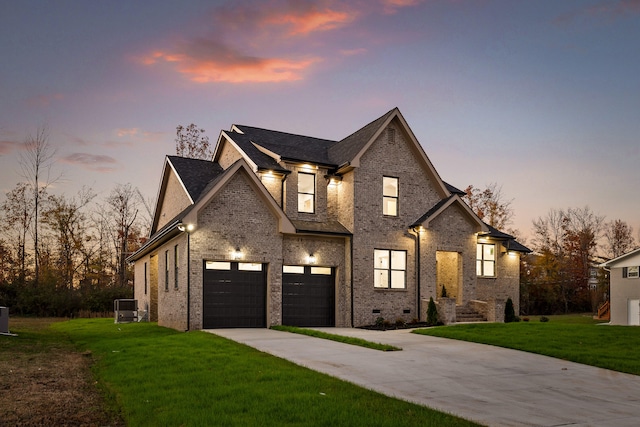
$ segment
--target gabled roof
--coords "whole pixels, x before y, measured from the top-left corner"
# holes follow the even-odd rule
[[[283,233],[295,233],[296,229],[282,209],[273,198],[266,188],[262,184],[257,176],[244,159],[240,159],[211,181],[206,187],[199,198],[189,209],[185,211],[182,220],[183,222],[193,224],[197,227],[197,216],[199,211],[210,202],[213,197],[228,183],[230,179],[238,173],[243,173],[255,190],[265,203],[278,219],[279,231]]]
[[[516,240],[514,236],[503,232],[488,224],[487,225],[489,231],[484,235],[496,240],[500,240],[507,251],[513,251],[518,252],[531,253],[532,250],[523,245]]]
[[[159,219],[160,209],[163,205],[166,188],[170,174],[173,171],[191,204],[196,200],[209,182],[223,171],[219,164],[206,160],[187,158],[176,156],[166,156],[156,200],[156,206],[152,223],[151,234],[155,233]]]
[[[335,141],[300,135],[277,131],[269,130],[243,125],[235,125],[232,127],[233,135],[237,137],[238,133],[242,134],[245,139],[253,143],[258,149],[262,148],[262,152],[268,151],[279,158],[276,160],[282,160],[306,162],[333,166],[333,162],[329,158],[327,150],[330,146],[335,144]]]
[[[640,265],[640,248],[631,251],[618,257],[601,264],[600,263],[600,267],[607,268],[617,268],[637,266]]]
[[[466,192],[462,190],[461,190],[454,186],[444,181],[443,182],[448,191],[452,194],[457,194],[461,196],[465,196],[466,194]]]
[[[329,156],[337,166],[352,162],[355,157],[368,145],[381,130],[381,129],[399,109],[394,108],[384,115],[368,124],[335,144],[329,148]]]
[[[209,182],[223,171],[220,165],[211,161],[173,156],[167,156],[168,163],[172,166],[178,178],[183,185],[191,200],[193,202],[199,198],[201,193]]]
[[[424,226],[425,228],[429,228],[429,223],[435,219],[449,207],[454,204],[459,206],[478,227],[481,232],[488,232],[489,230],[488,226],[478,218],[478,217],[460,197],[459,195],[455,194],[441,200],[437,203],[423,215],[413,223],[410,227]]]
[[[399,127],[410,143],[416,156],[422,163],[433,182],[436,189],[443,198],[453,193],[463,195],[462,191],[443,182],[397,107],[381,116],[340,141],[336,141],[264,129],[243,125],[233,125],[230,131],[222,131],[215,149],[214,160],[218,158],[219,151],[226,140],[233,144],[249,164],[256,170],[272,170],[284,173],[289,172],[278,163],[286,161],[317,164],[336,169],[343,167],[358,167],[361,157],[390,123],[395,120]]]

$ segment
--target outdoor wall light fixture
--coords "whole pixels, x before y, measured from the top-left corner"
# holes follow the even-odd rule
[[[243,258],[243,254],[240,250],[239,248],[235,248],[231,253],[231,256],[233,260],[238,260]]]
[[[194,230],[194,225],[192,224],[185,224],[181,222],[181,223],[178,224],[177,227],[179,231],[183,232],[185,231],[190,232]]]
[[[312,253],[307,256],[307,263],[310,264],[315,264],[316,262],[316,256]]]

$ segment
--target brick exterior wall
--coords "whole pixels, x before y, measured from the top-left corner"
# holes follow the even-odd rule
[[[353,210],[353,232],[354,316],[354,326],[373,324],[378,316],[393,322],[399,319],[410,321],[418,316],[416,280],[415,236],[408,231],[408,227],[441,199],[433,183],[429,180],[424,168],[417,158],[408,137],[393,121],[389,127],[394,129],[395,139],[391,141],[385,129],[360,159],[360,167],[348,174],[343,181],[344,190],[348,195],[352,191],[354,203]],[[404,250],[407,254],[406,289],[400,290],[386,290],[374,289],[373,275],[374,271],[374,249]],[[399,182],[398,217],[385,217],[383,213],[383,176],[397,177]],[[353,181],[353,191],[348,187]]]
[[[520,269],[519,254],[510,255],[502,251],[502,247],[499,242],[496,242],[496,278],[491,278],[477,277],[477,293],[476,298],[482,300],[497,299],[505,301],[510,297],[513,302],[516,315],[520,314],[520,300],[519,277]]]
[[[158,279],[158,325],[168,327],[179,330],[187,330],[187,237],[187,233],[183,233],[157,249],[159,281]],[[175,283],[174,262],[174,249],[177,244],[178,252],[178,273],[177,288]],[[168,283],[166,283],[165,270],[168,267]],[[165,263],[165,252],[168,256],[168,266]]]
[[[184,189],[172,169],[170,170],[167,182],[163,200],[158,221],[157,229],[161,229],[168,222],[190,205],[191,203]]]
[[[198,214],[197,229],[191,233],[191,329],[202,329],[202,302],[203,260],[231,261],[231,252],[238,247],[244,254],[242,262],[261,263],[268,263],[267,280],[267,324],[272,325],[281,323],[282,236],[278,231],[277,219],[253,188],[244,172],[240,172],[231,178],[227,184]]]

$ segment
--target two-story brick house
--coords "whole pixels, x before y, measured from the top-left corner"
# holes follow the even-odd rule
[[[462,192],[441,179],[397,107],[339,142],[238,125],[220,133],[212,161],[166,156],[150,238],[128,261],[135,263],[135,299],[160,324],[182,330],[223,327],[264,327],[277,324],[305,326],[359,326],[374,323],[379,316],[390,321],[424,319],[429,298],[458,307],[471,306],[483,312],[490,320],[500,319],[500,305],[510,296],[518,306],[519,286],[519,253],[529,251],[512,237],[484,224],[461,199]],[[441,298],[444,286],[449,300]]]

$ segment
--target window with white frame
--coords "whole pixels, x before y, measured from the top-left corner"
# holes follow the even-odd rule
[[[383,214],[386,216],[398,216],[398,178],[383,176]]]
[[[640,267],[638,266],[633,266],[629,267],[623,267],[622,271],[623,275],[623,278],[640,278]]]
[[[399,250],[374,249],[374,287],[382,289],[406,289],[406,251]]]
[[[307,213],[314,213],[315,209],[315,175],[311,173],[298,172],[298,212]]]
[[[496,261],[495,244],[479,243],[477,245],[477,259],[476,263],[477,271],[477,276],[488,277],[496,277]]]

